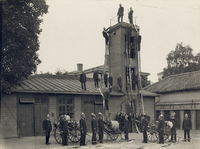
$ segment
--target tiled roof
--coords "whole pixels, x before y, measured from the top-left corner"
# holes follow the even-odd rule
[[[151,92],[158,93],[173,92],[178,91],[191,90],[200,89],[200,71],[193,71],[195,72],[190,72],[178,74],[169,76],[158,82],[152,85],[145,87],[144,89]]]
[[[11,92],[18,92],[37,93],[47,93],[72,94],[91,94],[100,95],[99,89],[94,87],[94,83],[93,80],[89,79],[86,82],[86,91],[81,89],[81,84],[78,77],[74,78],[68,77],[70,78],[64,77],[30,77],[29,79],[21,81],[21,85],[16,87],[12,87]],[[123,95],[122,93],[112,92],[111,95]]]
[[[82,90],[80,80],[79,82],[79,77],[67,77],[65,76],[61,77],[53,76],[51,77],[30,77],[29,79],[21,81],[21,86],[13,87],[11,90],[11,92],[17,92],[36,93],[45,93],[70,94],[87,94],[100,95],[99,89],[94,87],[94,83],[92,79],[88,79],[86,82],[86,86],[87,90]],[[153,93],[151,93],[147,91],[143,91],[144,95],[149,96],[157,96]],[[111,92],[111,95],[124,95],[123,93]]]

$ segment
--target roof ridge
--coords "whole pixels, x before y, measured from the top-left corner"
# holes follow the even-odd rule
[[[173,74],[168,76],[168,77],[165,77],[168,78],[168,77],[180,76],[180,75],[187,75],[187,74],[191,74],[191,73],[200,73],[200,70],[197,70],[197,71],[183,72],[183,73],[179,73],[179,74]],[[164,78],[165,79],[165,78]]]

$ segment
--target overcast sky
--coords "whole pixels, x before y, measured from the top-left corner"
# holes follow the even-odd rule
[[[37,73],[44,72],[42,73],[49,72],[54,73],[57,69],[69,71],[77,70],[77,63],[83,63],[83,69],[86,69],[104,64],[105,41],[102,35],[103,27],[107,27],[115,25],[118,22],[116,17],[120,2],[124,8],[124,22],[128,22],[128,10],[131,6],[134,12],[132,16],[136,17],[136,24],[140,26],[140,33],[142,37],[141,48],[141,71],[150,73],[149,80],[155,82],[158,80],[157,73],[161,72],[163,68],[167,66],[166,57],[169,52],[175,49],[177,43],[183,42],[183,45],[190,45],[196,55],[200,50],[200,0],[179,0],[181,1],[173,0],[123,0],[121,1],[113,0],[47,0],[47,4],[49,5],[49,13],[43,16],[43,23],[40,25],[43,30],[40,36],[40,50],[38,51],[39,57],[43,62],[38,67]]]

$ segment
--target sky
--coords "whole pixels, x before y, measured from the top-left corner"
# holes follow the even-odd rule
[[[117,17],[116,17],[120,2],[124,8],[124,22],[128,22],[128,10],[131,6],[133,10],[134,24],[140,25],[140,35],[142,36],[141,45],[141,71],[150,73],[148,79],[152,82],[157,82],[158,78],[157,73],[162,72],[167,65],[166,57],[170,51],[175,50],[176,44],[182,42],[184,46],[189,45],[193,50],[193,54],[195,55],[200,52],[200,0],[120,0],[122,1],[114,0],[46,0],[49,7],[48,13],[42,17],[43,21],[41,25],[42,32],[39,37],[40,45],[40,50],[37,52],[42,62],[38,67],[37,73],[45,73],[47,72],[54,73],[58,70],[71,72],[69,71],[77,70],[77,63],[83,63],[83,70],[104,64],[105,46],[105,41],[102,35],[103,27],[107,28],[116,24],[117,22]]]

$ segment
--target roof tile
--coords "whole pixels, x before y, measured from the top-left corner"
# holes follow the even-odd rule
[[[172,92],[177,91],[187,90],[196,89],[200,89],[200,71],[192,71],[194,72],[190,72],[178,74],[169,76],[158,82],[154,84],[148,86],[144,88],[145,90],[156,93]]]

